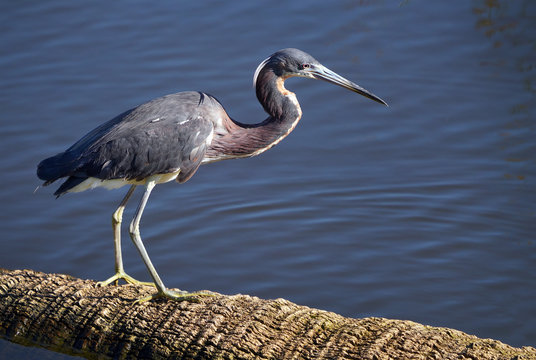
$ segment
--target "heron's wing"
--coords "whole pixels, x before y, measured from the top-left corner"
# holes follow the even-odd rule
[[[42,161],[38,166],[37,174],[47,185],[60,178],[69,177],[54,194],[59,196],[91,177],[106,180],[115,179],[142,180],[152,175],[161,174],[178,173],[177,180],[183,182],[189,179],[201,164],[212,138],[215,124],[221,122],[221,117],[225,112],[219,102],[212,96],[198,92],[182,92],[158,98],[121,114],[90,132],[65,151]]]
[[[128,115],[136,117],[136,121],[126,120],[118,124],[98,140],[90,145],[84,152],[81,158],[81,165],[76,172],[87,177],[95,177],[103,180],[124,178],[130,180],[142,180],[152,175],[171,173],[181,170],[176,180],[183,182],[189,179],[195,172],[201,163],[211,139],[213,131],[213,124],[199,107],[193,108],[181,103],[173,109],[168,106],[163,107],[168,110],[156,114],[150,109],[135,110]]]
[[[200,164],[213,128],[212,123],[207,116],[206,106],[215,106],[210,102],[202,102],[206,95],[195,92],[184,92],[170,95],[150,101],[122,114],[93,130],[64,152],[41,162],[38,172],[41,178],[50,182],[65,176],[80,178],[94,177],[105,180],[112,179],[143,179],[151,175],[175,172],[181,169],[180,179],[191,176]]]

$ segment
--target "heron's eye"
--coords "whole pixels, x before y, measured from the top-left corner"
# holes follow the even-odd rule
[[[302,69],[306,69],[310,68],[310,64],[306,63],[302,64],[301,67]]]

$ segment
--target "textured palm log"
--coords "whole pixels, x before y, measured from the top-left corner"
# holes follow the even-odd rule
[[[414,322],[379,318],[350,319],[333,313],[297,305],[283,299],[265,300],[244,295],[202,297],[199,302],[156,300],[138,304],[132,300],[153,293],[155,288],[129,285],[97,287],[95,281],[78,279],[67,275],[49,274],[26,270],[0,270],[0,337],[20,344],[44,347],[50,350],[92,358],[175,359],[468,359],[536,359],[536,349],[532,347],[514,348],[495,340],[481,339],[456,330],[422,325]]]

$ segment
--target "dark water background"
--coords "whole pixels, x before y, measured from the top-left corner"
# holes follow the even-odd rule
[[[108,191],[99,189],[54,200],[52,188],[40,188],[34,171],[39,160],[63,150],[91,129],[123,111],[155,97],[183,90],[201,90],[217,96],[234,119],[252,123],[265,119],[250,82],[259,62],[281,47],[297,47],[312,54],[325,65],[389,101],[389,109],[329,83],[293,78],[286,85],[298,95],[304,115],[296,130],[278,146],[257,158],[222,162],[205,166],[185,185],[170,183],[156,187],[142,220],[141,232],[153,261],[167,286],[190,290],[207,289],[227,294],[243,293],[266,298],[285,298],[297,303],[353,317],[373,316],[412,320],[426,324],[455,328],[482,337],[491,337],[515,346],[536,345],[536,100],[536,1],[481,1],[448,2],[422,1],[200,2],[140,2],[5,1],[0,4],[1,53],[0,60],[0,170],[2,174],[1,200],[0,267],[15,269],[27,268],[102,280],[113,274],[113,251],[110,216],[127,189]],[[68,357],[1,342],[0,355],[16,358]],[[125,268],[135,278],[149,279],[143,264],[129,240],[125,240]],[[133,212],[134,201],[124,215],[127,224]]]

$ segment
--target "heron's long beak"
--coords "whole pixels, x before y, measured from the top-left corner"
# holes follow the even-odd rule
[[[365,89],[341,76],[327,68],[323,66],[318,64],[319,65],[311,65],[309,71],[313,78],[323,80],[340,86],[357,93],[382,104],[389,106],[384,100]]]

